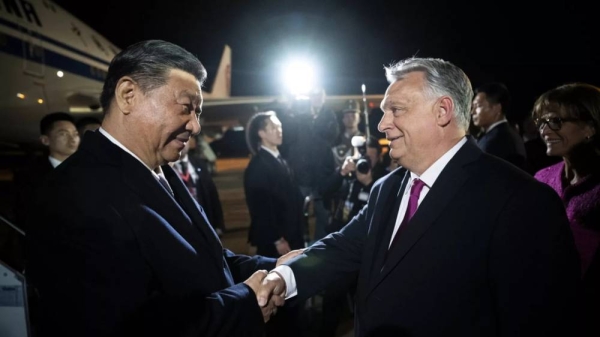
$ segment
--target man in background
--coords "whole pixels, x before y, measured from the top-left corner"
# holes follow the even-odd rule
[[[31,208],[31,200],[35,191],[40,187],[47,175],[51,172],[70,156],[77,151],[80,143],[80,137],[75,125],[75,121],[70,114],[63,112],[54,112],[43,117],[40,122],[40,142],[44,147],[43,156],[37,157],[26,166],[16,172],[14,179],[17,193],[15,214],[17,225],[24,229],[28,221],[27,218],[34,209]]]
[[[478,146],[485,152],[505,160],[522,169],[525,169],[526,153],[523,141],[517,131],[511,127],[506,118],[510,103],[510,96],[507,87],[500,83],[488,83],[476,89],[472,107],[473,122],[475,126],[479,127],[483,133],[478,140]]]

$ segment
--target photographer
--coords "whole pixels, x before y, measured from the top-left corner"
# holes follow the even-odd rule
[[[331,220],[328,229],[329,233],[337,231],[344,227],[350,219],[356,215],[367,202],[370,190],[374,182],[385,174],[385,168],[382,163],[381,156],[382,149],[377,139],[372,137],[365,143],[364,137],[355,137],[352,142],[355,147],[355,156],[351,157],[347,157],[340,169],[336,187],[337,193]]]
[[[377,139],[372,136],[367,142],[363,136],[354,136],[352,142],[354,155],[346,158],[331,182],[329,190],[334,196],[334,203],[330,220],[327,229],[328,233],[339,231],[358,213],[367,202],[371,188],[376,180],[383,176],[386,172],[381,160],[382,149]],[[355,278],[350,277],[339,282],[333,287],[327,288],[323,294],[322,322],[319,331],[318,337],[334,337],[346,304],[351,308],[352,304],[355,285]]]

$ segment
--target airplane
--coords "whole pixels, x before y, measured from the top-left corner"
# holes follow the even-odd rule
[[[0,83],[0,142],[7,144],[36,143],[39,136],[38,123],[45,114],[56,111],[65,111],[74,114],[76,118],[89,115],[97,117],[102,116],[99,98],[110,61],[121,50],[97,32],[53,2],[46,0],[5,0],[0,3],[0,68],[4,78]],[[226,45],[224,49],[211,92],[202,92],[207,101],[216,100],[221,104],[230,96],[231,80],[231,48]]]
[[[0,73],[4,74],[0,85],[0,147],[16,148],[24,144],[39,146],[39,121],[45,114],[56,111],[70,112],[77,118],[88,116],[101,117],[102,113],[99,98],[110,61],[121,50],[100,34],[56,4],[48,0],[2,0],[0,4]],[[216,130],[243,126],[254,112],[277,109],[286,103],[284,96],[259,96],[239,97],[231,96],[231,48],[225,45],[210,91],[201,93],[204,97],[202,123],[203,128]],[[360,100],[359,95],[328,96],[326,104],[338,111],[350,100]],[[367,95],[369,108],[377,107],[383,95]]]

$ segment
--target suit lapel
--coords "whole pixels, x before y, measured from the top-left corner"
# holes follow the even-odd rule
[[[190,245],[199,253],[208,250],[214,255],[215,250],[211,244],[193,224],[192,220],[172,196],[156,179],[146,166],[114,144],[98,132],[87,132],[81,150],[90,152],[102,162],[119,167],[122,174],[123,183],[137,195],[145,206],[155,212],[161,217]],[[169,168],[169,175],[175,175],[174,171]],[[216,260],[222,263],[222,256]],[[180,185],[184,184],[179,180]],[[175,184],[178,190],[180,187]],[[140,230],[138,227],[133,230]]]
[[[478,158],[481,153],[470,137],[464,145],[450,161],[443,170],[430,190],[419,206],[409,225],[402,233],[393,249],[389,251],[385,264],[382,268],[381,273],[377,273],[374,269],[372,276],[373,278],[369,292],[373,290],[395,267],[409,252],[414,245],[430,228],[435,221],[441,216],[448,205],[456,196],[460,191],[462,185],[468,180],[469,175],[462,167]],[[381,244],[378,246],[381,252],[387,250],[387,245]]]
[[[404,177],[408,174],[407,170],[400,168],[386,178],[386,182],[382,184],[378,192],[374,191],[377,194],[374,199],[375,208],[373,212],[373,217],[369,231],[373,230],[374,232],[368,234],[375,239],[368,240],[364,249],[365,253],[364,261],[369,262],[362,264],[361,274],[366,275],[372,275],[369,277],[359,277],[359,288],[365,288],[369,282],[373,282],[373,275],[379,274],[379,268],[383,260],[385,250],[380,249],[384,243],[386,237],[389,239],[392,229],[387,226],[389,219],[398,213],[393,210],[398,193],[402,193],[403,184]]]
[[[276,158],[270,153],[269,153],[265,150],[261,148],[259,152],[258,151],[258,156],[263,160],[266,166],[275,170],[279,176],[289,176],[289,173],[286,167]]]
[[[377,247],[383,247],[386,249],[377,249],[377,254],[373,264],[372,273],[379,273],[387,254],[387,248],[391,240],[395,224],[403,194],[410,179],[410,172],[406,171],[403,177],[397,181],[389,192],[386,203],[381,213],[387,215],[381,218],[382,224],[384,225],[377,237]]]
[[[164,165],[162,168],[166,178],[174,192],[176,201],[178,201],[177,205],[181,207],[183,212],[190,217],[193,224],[202,234],[210,248],[211,252],[215,255],[216,261],[222,262],[222,252],[223,248],[219,240],[217,235],[210,224],[202,207],[193,199],[188,190],[179,176],[169,165]]]

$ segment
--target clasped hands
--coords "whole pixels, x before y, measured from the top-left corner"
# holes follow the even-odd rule
[[[264,322],[266,322],[277,312],[277,308],[283,306],[285,301],[286,287],[284,280],[277,272],[273,272],[269,273],[265,270],[258,270],[249,278],[243,282],[253,290],[257,297],[257,300],[262,312]],[[293,250],[277,259],[276,267],[287,261],[303,253],[303,249],[298,250]]]

